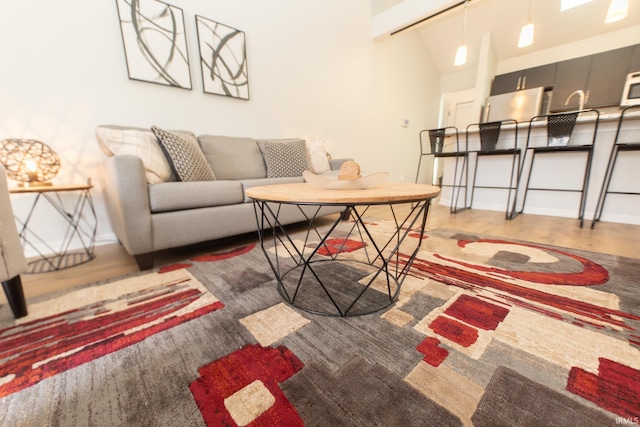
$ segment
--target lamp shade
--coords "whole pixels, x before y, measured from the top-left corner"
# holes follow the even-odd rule
[[[0,162],[5,168],[9,178],[28,185],[42,185],[47,181],[55,177],[60,168],[60,160],[58,155],[51,147],[37,140],[25,139],[6,139],[0,142]]]
[[[534,25],[531,21],[522,27],[517,47],[521,48],[529,46],[533,43],[534,37]]]
[[[459,46],[456,52],[454,63],[455,66],[459,66],[465,64],[467,60],[467,48],[466,44],[462,44],[464,45]]]
[[[629,4],[629,0],[611,0],[611,2],[605,19],[605,23],[611,23],[616,22],[624,18],[628,15]]]

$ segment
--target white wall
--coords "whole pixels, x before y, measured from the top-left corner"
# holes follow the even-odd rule
[[[60,2],[24,1],[4,2],[0,16],[0,50],[3,64],[0,70],[0,138],[36,138],[48,144],[61,156],[62,170],[54,182],[60,184],[78,183],[96,175],[96,165],[103,157],[95,141],[94,130],[100,123],[187,129],[199,134],[205,133],[257,137],[295,137],[324,138],[333,157],[354,157],[367,172],[389,171],[393,180],[413,180],[418,160],[418,131],[436,125],[439,96],[439,76],[426,56],[418,34],[402,34],[381,42],[371,40],[371,0],[276,0],[268,2],[256,0],[170,0],[184,11],[193,91],[132,80],[128,78],[115,0],[103,1],[64,0]],[[196,14],[242,30],[246,33],[250,91],[251,100],[245,101],[203,93],[199,66],[195,19]],[[93,190],[99,221],[99,243],[113,240],[100,195],[100,188]],[[63,226],[46,217],[35,223],[51,239]],[[30,204],[29,197],[13,197],[13,205],[19,215]],[[411,121],[408,129],[400,126],[405,117]]]

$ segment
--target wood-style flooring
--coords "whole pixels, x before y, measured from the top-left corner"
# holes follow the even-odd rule
[[[445,228],[552,245],[636,258],[640,258],[640,225],[633,225],[603,222],[598,223],[593,230],[589,228],[590,222],[586,222],[584,228],[580,228],[577,219],[522,214],[510,221],[506,220],[503,212],[487,211],[473,209],[450,214],[448,207],[442,206],[433,201],[426,229]],[[27,300],[32,297],[87,283],[112,279],[138,271],[134,259],[120,246],[116,244],[96,246],[96,258],[88,263],[55,272],[36,274],[22,274],[22,280]],[[195,245],[190,247],[164,251],[156,256],[156,266],[172,263],[197,255],[257,241],[255,232],[243,236]],[[6,303],[4,293],[0,293],[0,304]],[[376,212],[372,210],[371,215],[376,216]]]

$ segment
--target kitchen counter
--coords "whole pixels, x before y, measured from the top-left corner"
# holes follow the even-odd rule
[[[624,108],[622,107],[607,107],[603,108],[593,109],[599,112],[599,122],[615,122],[617,123]],[[577,123],[586,122],[591,122],[595,119],[594,115],[584,115],[577,118]],[[626,117],[633,118],[640,118],[640,109],[627,113]],[[530,122],[528,121],[522,121],[517,123],[518,129],[528,129]],[[544,126],[543,121],[536,122],[535,120],[532,124],[533,127]],[[507,130],[513,129],[514,125],[505,125],[502,129]],[[471,133],[478,133],[477,127],[469,132]],[[462,131],[461,137],[464,137],[464,130],[460,130]],[[561,112],[564,113],[569,113],[572,111]],[[560,113],[549,113],[552,114],[562,114]]]
[[[606,107],[602,108],[596,108],[600,113],[600,120],[603,121],[618,120],[624,108],[622,107]],[[637,110],[627,113],[627,117],[636,117],[640,118],[640,109],[635,109]]]

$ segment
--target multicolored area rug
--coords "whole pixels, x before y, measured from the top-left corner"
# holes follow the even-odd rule
[[[93,284],[29,301],[30,316],[14,321],[7,306],[0,307],[0,426],[75,425],[196,426],[303,426],[425,426],[612,425],[640,423],[640,260],[597,254],[438,229],[428,232],[396,304],[386,312],[348,318],[320,316],[300,311],[283,303],[261,248],[252,245],[195,259],[117,281]],[[340,267],[341,274],[366,280],[355,262]],[[368,222],[373,233],[389,233],[389,222]],[[353,260],[364,256],[365,248],[344,244]]]

